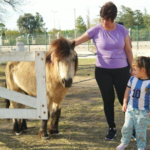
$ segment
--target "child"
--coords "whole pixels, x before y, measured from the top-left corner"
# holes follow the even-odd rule
[[[134,76],[131,77],[127,85],[126,91],[125,92],[123,104],[122,109],[125,113],[125,122],[121,132],[122,132],[121,144],[117,147],[117,150],[124,150],[128,145],[130,141],[132,134],[133,128],[135,128],[136,133],[136,137],[138,150],[144,150],[146,146],[146,134],[147,124],[150,123],[150,58],[142,56],[135,59],[132,64]]]

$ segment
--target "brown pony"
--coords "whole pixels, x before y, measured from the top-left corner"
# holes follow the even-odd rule
[[[74,50],[75,44],[75,42],[70,42],[65,39],[66,38],[61,37],[60,39],[57,39],[53,41],[49,50],[46,54],[46,78],[47,100],[47,108],[49,113],[48,117],[50,122],[48,129],[48,133],[51,134],[55,133],[57,134],[59,133],[58,129],[58,125],[59,119],[61,112],[61,104],[69,88],[72,84],[72,79],[75,74],[77,70],[78,61],[77,54]],[[6,68],[5,72],[6,76],[7,89],[13,90],[33,96],[36,96],[36,85],[35,66],[35,62],[8,62]],[[21,118],[18,122],[18,119],[13,119],[13,131],[14,131],[16,135],[20,135],[22,130],[27,129],[26,120]],[[48,120],[42,120],[41,122],[41,126],[39,131],[39,135],[40,135],[42,139],[49,139],[49,137],[47,133],[47,124]],[[17,104],[16,102],[10,101],[10,107],[8,108],[24,108],[25,106],[21,104]],[[54,59],[54,63],[52,63],[51,59],[51,55],[53,52]]]

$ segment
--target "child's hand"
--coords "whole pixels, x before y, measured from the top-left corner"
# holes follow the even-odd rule
[[[122,109],[122,111],[126,112],[127,106],[127,104],[123,104]]]
[[[148,114],[150,118],[150,111]]]

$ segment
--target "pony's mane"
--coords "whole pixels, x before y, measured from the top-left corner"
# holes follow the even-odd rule
[[[54,54],[57,58],[61,60],[62,59],[65,57],[66,57],[70,54],[71,44],[69,41],[62,37],[58,38],[60,39],[56,39],[52,42],[49,50],[46,54],[46,62],[50,62],[49,61],[51,62],[51,58],[50,60],[52,52],[54,52]]]

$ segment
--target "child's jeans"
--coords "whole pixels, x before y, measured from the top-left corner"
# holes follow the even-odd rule
[[[131,138],[133,131],[133,126],[135,129],[136,133],[137,147],[141,149],[144,149],[146,146],[146,134],[147,124],[150,123],[150,118],[148,114],[148,111],[146,110],[140,110],[132,108],[131,110],[129,109],[128,108],[125,114],[125,122],[123,126],[121,133],[122,132],[121,144],[122,143],[126,145],[128,145],[131,139]]]

